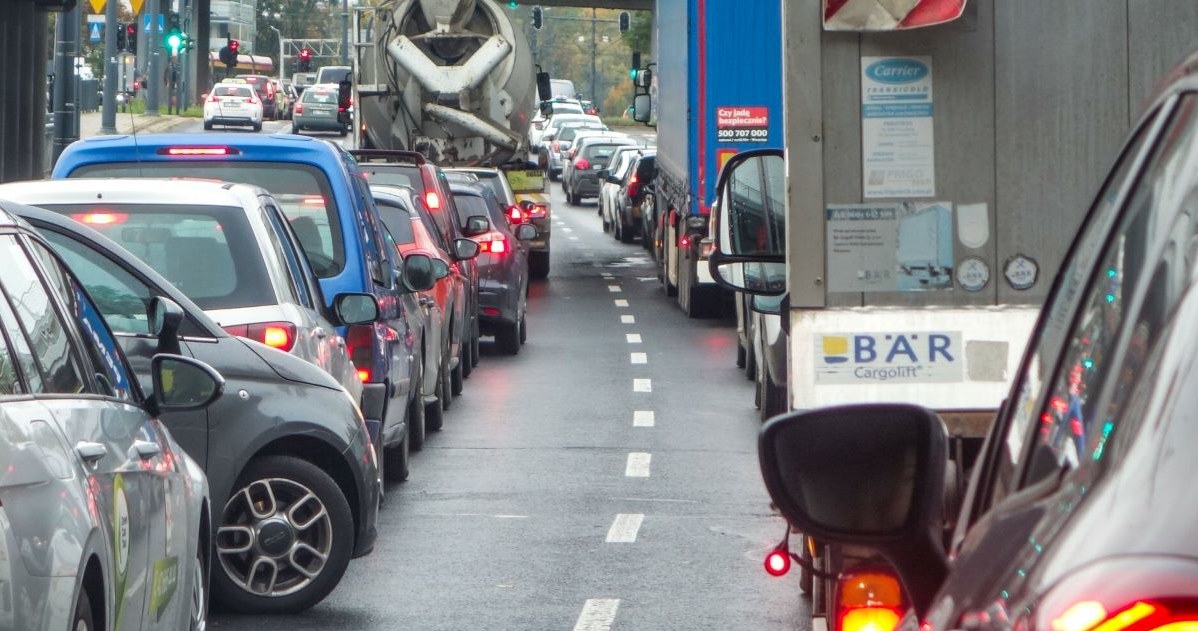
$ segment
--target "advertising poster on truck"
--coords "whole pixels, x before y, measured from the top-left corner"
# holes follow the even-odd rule
[[[721,143],[744,142],[765,143],[769,142],[769,107],[760,107],[723,106],[716,109],[717,142]]]
[[[935,166],[934,157],[932,67],[931,57],[861,57],[863,195],[865,199],[886,198],[930,197],[935,195]]]
[[[948,202],[917,203],[913,202],[831,205],[827,209],[827,264],[830,291],[845,292],[949,290],[953,288],[954,238],[952,227],[952,204]]]

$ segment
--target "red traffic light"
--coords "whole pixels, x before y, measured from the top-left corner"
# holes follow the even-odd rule
[[[299,52],[299,57],[303,60],[307,60],[311,58],[312,54],[311,49],[305,48]]]
[[[136,32],[136,26],[131,23],[125,26],[127,35],[134,35]]]
[[[236,40],[231,40],[228,44],[229,50],[234,53],[237,53],[239,49],[239,42]]]
[[[787,574],[790,568],[791,562],[788,550],[782,547],[778,547],[771,551],[765,559],[764,566],[766,571],[772,576],[779,577]]]

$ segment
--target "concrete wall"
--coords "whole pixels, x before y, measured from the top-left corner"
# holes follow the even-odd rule
[[[818,80],[822,97],[822,150],[806,153],[821,163],[822,179],[799,173],[814,164],[790,160],[792,236],[824,234],[822,204],[862,203],[860,58],[878,55],[930,55],[933,63],[936,193],[931,200],[987,204],[992,238],[979,250],[955,243],[954,263],[967,256],[980,256],[990,265],[991,281],[983,291],[892,292],[846,293],[828,287],[825,297],[828,306],[1040,303],[1095,191],[1160,76],[1195,45],[1193,34],[1198,23],[1198,4],[1190,0],[971,0],[965,17],[952,24],[902,33],[871,34],[812,32],[811,22],[819,22],[819,1],[799,0],[790,5],[784,28],[818,38],[818,46],[795,35],[786,59],[795,59],[793,71],[788,71],[788,147],[811,146],[811,127],[791,126],[791,121],[809,120],[813,113],[794,110],[795,93]],[[1042,274],[1030,291],[1013,290],[1002,277],[1004,263],[1017,253],[1037,260]],[[812,278],[813,272],[791,267],[792,281]],[[803,60],[796,55],[803,46],[810,54]],[[810,252],[791,259],[813,261]],[[795,306],[819,306],[800,298]]]

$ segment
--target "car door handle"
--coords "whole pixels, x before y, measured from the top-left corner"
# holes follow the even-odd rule
[[[135,440],[130,450],[135,452],[138,457],[143,460],[147,460],[153,458],[161,453],[161,448],[158,443],[147,441]]]
[[[431,297],[425,296],[421,296],[419,300],[420,304],[427,307],[432,306],[436,303]]]
[[[75,447],[76,453],[83,462],[89,465],[93,465],[106,456],[108,452],[107,447],[100,443],[85,441],[79,441]]]

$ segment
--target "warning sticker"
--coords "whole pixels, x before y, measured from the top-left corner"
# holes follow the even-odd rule
[[[764,143],[769,141],[769,108],[754,106],[729,106],[716,108],[717,142],[759,142]]]

